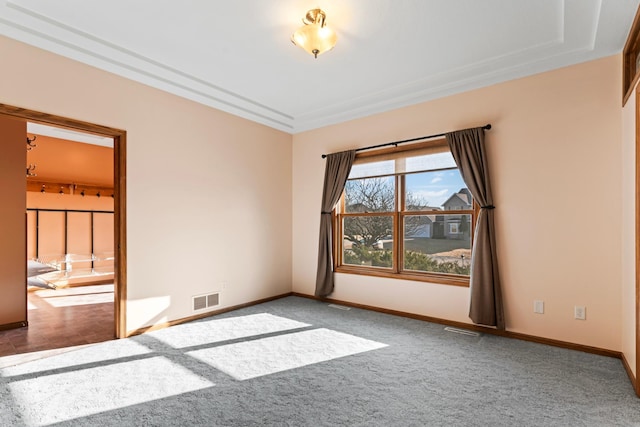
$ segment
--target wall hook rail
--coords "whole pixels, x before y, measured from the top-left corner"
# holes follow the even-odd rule
[[[27,147],[27,151],[29,151],[38,146],[33,142],[37,139],[37,135],[35,135],[31,138],[27,137],[26,140]]]

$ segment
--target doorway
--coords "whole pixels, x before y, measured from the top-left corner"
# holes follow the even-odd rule
[[[126,131],[49,114],[7,105],[0,103],[0,114],[6,116],[26,122],[51,126],[69,130],[113,139],[113,249],[114,264],[113,287],[114,298],[113,321],[114,334],[116,338],[122,338],[127,336],[126,325]]]

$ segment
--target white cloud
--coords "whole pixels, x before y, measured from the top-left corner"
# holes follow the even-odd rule
[[[439,190],[420,190],[413,193],[415,196],[427,202],[431,206],[441,206],[448,197],[448,195],[451,191],[447,188]]]
[[[441,197],[447,194],[449,190],[447,189],[441,189],[443,190],[435,191],[420,191],[419,194],[425,197]]]
[[[430,182],[430,184],[434,184],[438,182],[442,181],[443,178],[441,176],[437,176],[433,178]]]

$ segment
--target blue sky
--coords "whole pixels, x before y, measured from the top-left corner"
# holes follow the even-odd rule
[[[441,207],[444,202],[453,194],[466,187],[457,169],[446,170],[411,174],[406,174],[406,181],[407,191],[428,201],[429,206],[436,207]]]

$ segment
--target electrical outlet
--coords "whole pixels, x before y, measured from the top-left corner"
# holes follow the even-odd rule
[[[582,306],[575,306],[574,309],[574,318],[580,320],[586,320],[586,307]]]
[[[543,314],[544,312],[544,301],[538,300],[534,300],[534,313]]]

